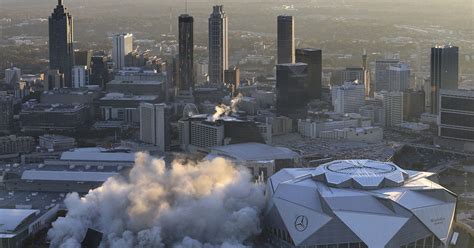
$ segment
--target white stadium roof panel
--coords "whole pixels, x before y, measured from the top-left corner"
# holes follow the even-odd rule
[[[345,211],[335,211],[336,216],[344,222],[363,242],[370,247],[384,247],[391,239],[403,226],[408,220],[408,218],[401,217],[366,213]]]
[[[240,144],[235,144],[217,147],[213,147],[211,153],[218,154],[222,154],[232,158],[236,160],[245,161],[265,161],[279,159],[294,159],[300,156],[297,153],[287,148],[281,147],[274,147],[269,145],[258,143],[244,143]]]
[[[17,227],[26,219],[32,215],[36,215],[40,212],[39,210],[29,209],[0,209],[0,233],[9,233],[14,232]]]
[[[435,234],[437,238],[446,243],[449,233],[450,227],[450,223],[452,223],[454,218],[454,213],[456,205],[455,203],[449,203],[415,209],[413,212],[418,219],[431,231]]]
[[[108,178],[113,176],[118,175],[118,173],[112,172],[91,172],[69,171],[45,171],[27,170],[23,172],[21,179],[23,180],[42,181],[66,181],[89,182],[105,182]]]
[[[323,182],[335,187],[342,188],[348,188],[373,189],[385,187],[384,181],[390,181],[389,186],[394,186],[393,184],[401,185],[410,176],[407,172],[392,163],[386,162],[377,162],[369,160],[338,160],[322,165],[315,169],[312,173],[316,180]]]
[[[332,218],[324,213],[319,211],[315,211],[304,207],[300,205],[277,198],[275,198],[275,204],[278,210],[285,210],[280,212],[281,217],[286,226],[289,227],[288,230],[294,241],[296,246],[300,244],[315,232],[318,230],[331,220]]]
[[[111,152],[102,152],[91,150],[92,151],[87,150],[85,151],[81,151],[63,152],[60,159],[62,160],[77,161],[96,161],[117,162],[135,162],[135,153]]]

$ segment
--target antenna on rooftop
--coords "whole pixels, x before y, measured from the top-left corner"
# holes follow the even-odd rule
[[[188,2],[189,1],[185,0],[185,14],[189,13],[188,12]]]

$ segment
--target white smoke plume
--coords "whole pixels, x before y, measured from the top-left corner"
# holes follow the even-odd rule
[[[214,122],[220,119],[221,116],[226,115],[226,116],[231,112],[231,108],[228,106],[224,104],[220,104],[215,107],[215,113],[212,115],[211,120],[213,122]]]
[[[51,247],[78,248],[88,228],[93,228],[104,233],[101,247],[132,247],[221,248],[247,247],[244,242],[260,233],[260,212],[264,204],[263,185],[252,182],[252,177],[246,168],[236,166],[221,158],[194,164],[184,164],[177,161],[173,162],[171,168],[166,168],[163,160],[153,158],[145,153],[137,153],[135,163],[128,178],[118,177],[110,178],[100,187],[91,191],[82,198],[76,193],[69,194],[64,201],[68,211],[67,216],[58,218],[48,233],[48,237],[51,241]]]
[[[227,116],[238,111],[238,105],[241,100],[242,100],[243,96],[240,92],[238,95],[231,100],[230,105],[231,106],[228,106],[224,104],[220,104],[215,107],[215,113],[211,116],[210,121],[214,122],[220,119],[221,116]]]
[[[234,113],[238,111],[238,105],[242,99],[243,97],[243,96],[240,92],[236,97],[231,100],[231,111]]]

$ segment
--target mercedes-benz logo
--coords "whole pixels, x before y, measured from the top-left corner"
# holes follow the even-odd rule
[[[300,232],[301,232],[305,231],[308,226],[308,219],[307,217],[303,215],[299,215],[295,220],[294,226],[295,224],[295,229]]]

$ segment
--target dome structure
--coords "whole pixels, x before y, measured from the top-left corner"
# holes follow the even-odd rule
[[[265,221],[265,230],[274,246],[283,248],[298,247],[327,247],[392,248],[420,247],[441,248],[449,243],[452,232],[456,203],[456,195],[429,179],[434,173],[405,170],[392,163],[367,160],[338,160],[313,168],[290,168],[281,170],[268,179],[266,191],[267,203],[264,215]]]
[[[394,187],[401,186],[409,176],[407,172],[390,162],[381,162],[369,160],[340,160],[325,164],[316,168],[312,174],[315,180],[323,182],[332,187],[343,188],[374,189],[388,187]]]

